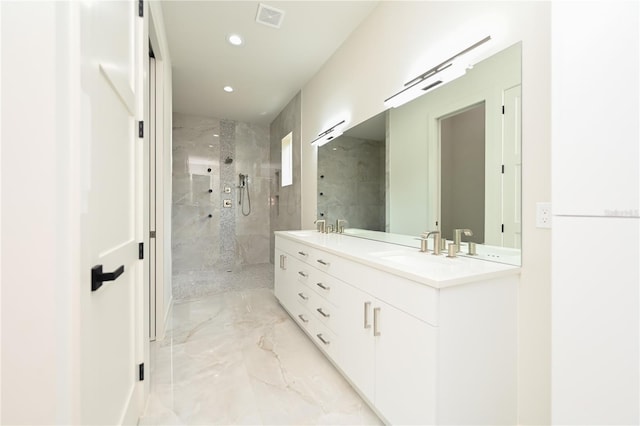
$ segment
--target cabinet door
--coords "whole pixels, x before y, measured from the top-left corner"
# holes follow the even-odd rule
[[[434,424],[436,419],[435,414],[436,381],[436,349],[437,329],[432,326],[389,305],[378,301],[374,308],[373,323],[376,344],[375,353],[375,406],[390,424]]]
[[[374,401],[374,386],[375,382],[374,359],[375,341],[373,337],[373,307],[376,301],[373,297],[343,282],[342,289],[343,294],[337,322],[342,344],[341,347],[339,365],[349,379],[372,404]]]
[[[288,301],[291,297],[291,293],[293,292],[292,285],[287,269],[289,260],[286,254],[280,250],[276,249],[274,263],[275,263],[274,272],[274,293],[276,297],[284,306],[288,306]]]

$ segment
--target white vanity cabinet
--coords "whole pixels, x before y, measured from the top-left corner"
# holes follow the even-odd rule
[[[417,319],[381,301],[377,301],[374,309],[378,309],[378,320],[375,355],[375,407],[387,419],[395,424],[436,424],[436,405],[436,345],[437,333],[436,328]]]
[[[434,396],[436,387],[434,358],[436,346],[436,328],[386,303],[370,294],[349,285],[345,284],[348,289],[345,293],[345,301],[340,310],[342,319],[341,339],[345,342],[342,346],[342,358],[339,366],[349,379],[374,406],[379,413],[394,424],[435,424]]]
[[[384,421],[391,424],[516,424],[516,296],[518,268],[486,265],[474,259],[433,262],[433,274],[450,271],[454,275],[458,268],[472,272],[479,267],[476,282],[470,277],[453,280],[410,279],[406,277],[409,269],[377,265],[365,252],[377,253],[394,252],[392,245],[340,235],[311,235],[307,238],[297,238],[285,232],[277,232],[276,237],[275,295],[291,316],[338,368]]]

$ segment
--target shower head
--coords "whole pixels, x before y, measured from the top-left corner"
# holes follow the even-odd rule
[[[234,160],[230,157],[226,157],[224,161],[225,164],[231,164],[233,161]]]

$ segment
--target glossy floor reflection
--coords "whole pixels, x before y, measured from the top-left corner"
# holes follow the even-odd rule
[[[140,421],[141,425],[188,424],[380,424],[380,421],[344,379],[291,319],[278,303],[273,294],[272,286],[264,287],[264,283],[238,282],[237,289],[231,288],[223,292],[174,303],[168,331],[163,341],[152,343],[151,353],[151,393],[145,414]],[[270,265],[268,272],[272,278],[273,270]]]

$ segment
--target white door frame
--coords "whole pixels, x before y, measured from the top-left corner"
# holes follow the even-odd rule
[[[152,336],[151,340],[160,339],[164,337],[166,326],[167,315],[172,299],[166,300],[165,285],[170,285],[170,279],[165,279],[166,264],[171,261],[165,257],[165,246],[167,242],[165,214],[165,200],[170,199],[171,188],[166,187],[165,173],[171,175],[171,170],[166,167],[166,160],[170,158],[170,152],[167,153],[165,140],[171,136],[166,134],[166,117],[165,112],[170,106],[170,99],[164,90],[166,84],[165,67],[168,56],[165,46],[160,40],[156,29],[160,25],[155,20],[155,4],[148,8],[149,23],[148,40],[153,49],[155,58],[155,116],[153,133],[155,141],[155,232],[155,245],[149,244],[149,255],[154,247],[154,260],[153,273],[155,280],[155,306],[150,311],[155,313],[155,333],[147,333]],[[148,299],[148,304],[152,302]]]

